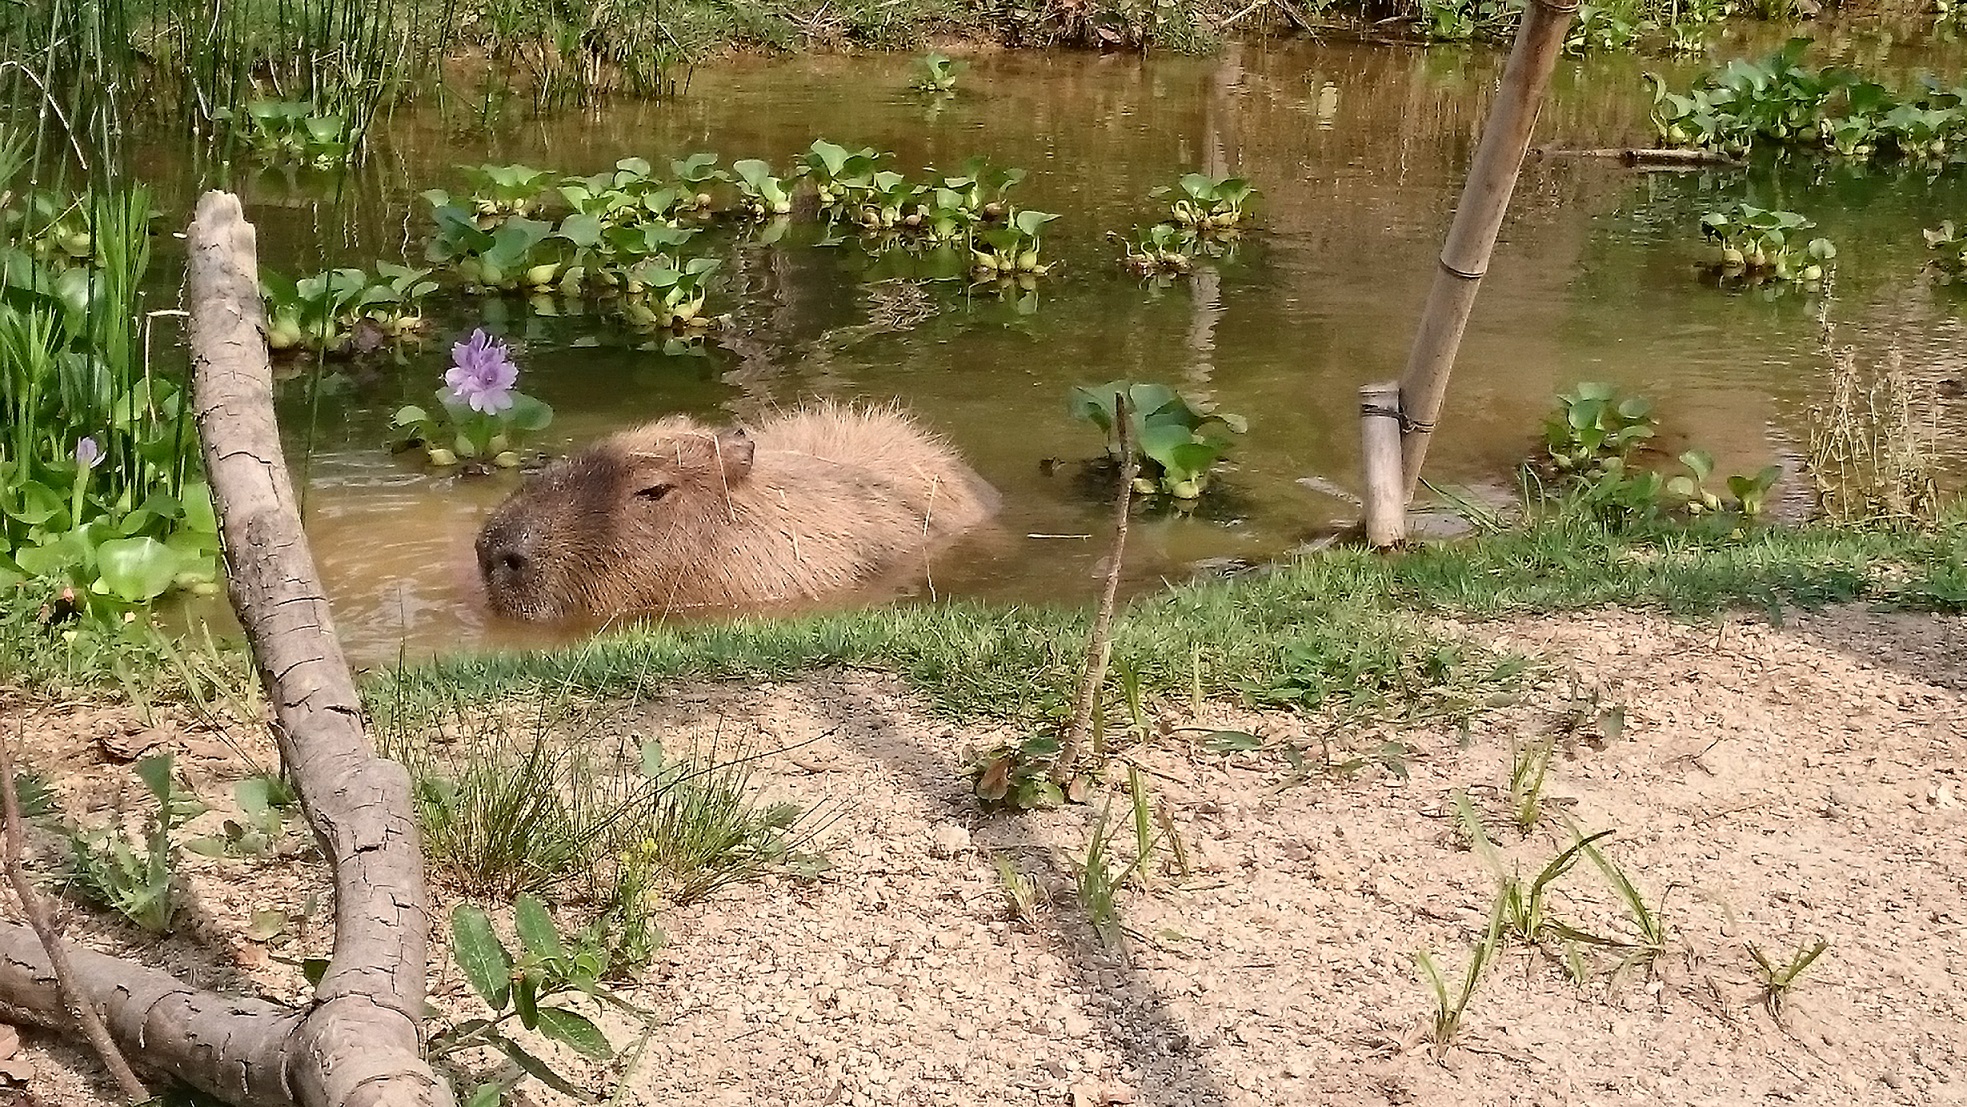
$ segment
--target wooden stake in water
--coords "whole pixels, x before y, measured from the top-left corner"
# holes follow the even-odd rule
[[[1399,385],[1387,380],[1360,388],[1362,451],[1366,540],[1371,547],[1384,549],[1401,544],[1406,538],[1405,511],[1407,488],[1402,469],[1402,428]]]
[[[1576,0],[1533,0],[1526,5],[1523,20],[1467,178],[1400,386],[1405,431],[1403,472],[1406,498],[1410,499],[1418,484],[1429,441],[1444,402],[1450,372],[1530,141],[1536,118],[1577,6]]]

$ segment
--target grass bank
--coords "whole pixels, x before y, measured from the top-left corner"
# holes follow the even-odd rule
[[[1908,610],[1967,611],[1967,518],[1957,514],[1928,531],[1892,531],[1809,526],[1732,530],[1726,523],[1620,532],[1568,517],[1386,555],[1337,546],[1232,580],[1181,585],[1125,604],[1114,625],[1115,683],[1147,695],[1231,697],[1256,704],[1346,710],[1383,718],[1468,715],[1518,684],[1531,669],[1528,659],[1499,656],[1440,629],[1429,616],[1475,619],[1620,606],[1694,617],[1730,609],[1767,613],[1861,600]],[[1091,612],[1077,607],[958,601],[776,619],[755,617],[712,626],[627,628],[564,650],[463,655],[377,675],[366,690],[375,710],[402,723],[467,704],[541,697],[635,696],[678,678],[778,680],[834,666],[896,672],[953,718],[1038,723],[1064,717],[1081,663]],[[0,682],[32,693],[154,700],[212,698],[249,670],[238,645],[164,638],[141,623],[110,628],[63,617],[59,597],[14,589],[0,608]]]
[[[1868,600],[1906,609],[1967,610],[1967,521],[1956,518],[1924,533],[1815,527],[1730,530],[1726,524],[1620,533],[1574,520],[1550,520],[1522,530],[1435,544],[1389,556],[1344,547],[1325,550],[1241,579],[1185,585],[1129,603],[1115,622],[1115,673],[1147,694],[1225,696],[1281,706],[1346,708],[1384,717],[1469,713],[1522,678],[1529,662],[1479,649],[1433,626],[1427,615],[1473,618],[1618,606],[1657,609],[1685,617],[1746,608],[1780,619],[1784,609]],[[957,602],[683,629],[655,625],[612,633],[572,650],[457,657],[379,677],[371,700],[382,709],[416,714],[428,705],[535,695],[628,696],[676,678],[779,679],[833,665],[896,671],[953,717],[1038,723],[1066,713],[1091,617],[1086,609]]]

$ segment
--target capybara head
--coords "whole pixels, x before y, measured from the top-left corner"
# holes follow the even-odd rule
[[[710,430],[685,417],[674,416],[612,437],[545,468],[502,504],[481,530],[476,545],[478,564],[494,610],[524,619],[549,620],[584,612],[662,606],[664,584],[692,564],[709,531],[732,520],[731,490],[747,480],[754,460],[754,444],[742,429]]]

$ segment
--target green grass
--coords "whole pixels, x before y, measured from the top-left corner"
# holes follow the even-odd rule
[[[1722,529],[1677,529],[1625,536],[1565,520],[1383,556],[1359,549],[1330,549],[1241,580],[1186,585],[1133,601],[1115,618],[1115,665],[1136,673],[1149,695],[1230,696],[1257,703],[1347,710],[1393,718],[1468,715],[1522,680],[1528,663],[1486,651],[1430,627],[1423,614],[1473,618],[1625,605],[1690,616],[1743,608],[1770,613],[1864,599],[1939,610],[1960,610],[1960,565],[1967,556],[1967,525],[1955,519],[1927,533],[1768,527],[1736,536]],[[379,677],[374,702],[405,711],[432,697],[491,698],[559,689],[605,697],[677,677],[777,679],[831,665],[898,672],[951,716],[1039,722],[1064,717],[1091,615],[1077,608],[956,602],[686,628],[657,625],[611,633],[572,650],[461,656]]]
[[[1333,709],[1397,719],[1468,716],[1522,684],[1529,662],[1487,651],[1428,624],[1427,615],[1475,618],[1620,606],[1696,616],[1733,608],[1768,613],[1862,599],[1915,610],[1967,611],[1967,522],[1956,516],[1927,532],[1862,531],[1821,527],[1755,529],[1738,536],[1714,526],[1623,535],[1564,520],[1387,555],[1336,547],[1242,579],[1179,586],[1126,604],[1115,620],[1115,670],[1137,674],[1145,696],[1232,697],[1259,704]],[[609,633],[572,650],[459,655],[376,677],[368,686],[369,700],[382,717],[410,723],[452,705],[531,695],[621,696],[678,678],[778,679],[827,667],[861,667],[897,673],[955,719],[1062,720],[1082,658],[1091,613],[1071,606],[956,602],[776,619],[758,617],[696,627],[654,625]],[[144,625],[105,627],[58,618],[60,605],[43,589],[0,591],[0,682],[52,695],[108,688],[161,700],[182,697],[184,680]],[[215,652],[207,669],[243,672]]]

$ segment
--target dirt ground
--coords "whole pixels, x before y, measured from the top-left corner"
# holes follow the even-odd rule
[[[1132,753],[1181,841],[1189,872],[1162,866],[1119,898],[1125,945],[1102,949],[1069,889],[1094,811],[983,816],[959,769],[969,750],[1002,734],[954,729],[888,677],[838,673],[761,689],[699,684],[626,712],[621,725],[663,736],[745,732],[765,748],[796,746],[759,769],[768,789],[829,808],[826,877],[739,886],[664,919],[671,942],[626,996],[661,1015],[617,1102],[643,1104],[1117,1104],[1516,1105],[1967,1104],[1967,635],[1967,621],[1844,608],[1770,624],[1741,617],[1695,624],[1618,612],[1467,625],[1470,638],[1547,659],[1571,675],[1472,726],[1371,731],[1221,705],[1170,706],[1166,724],[1250,730],[1274,742],[1271,752],[1210,754],[1179,729]],[[1597,953],[1581,986],[1555,957],[1513,945],[1489,969],[1450,1048],[1441,1056],[1419,1034],[1432,1004],[1413,957],[1428,948],[1458,977],[1496,902],[1496,878],[1456,829],[1454,795],[1465,792],[1506,854],[1532,873],[1571,841],[1566,825],[1616,832],[1601,844],[1668,922],[1669,952],[1616,974],[1613,954]],[[145,946],[70,913],[99,945],[132,948],[203,983],[296,1000],[306,990],[290,960],[322,935],[254,942],[242,930],[252,909],[295,906],[310,864],[194,861],[192,910],[184,936]],[[101,736],[134,729],[118,714],[47,707],[31,720],[30,753],[71,766],[102,762]],[[82,1054],[31,1032],[20,1050],[41,1103],[87,1104],[104,1089]],[[1594,934],[1631,933],[1603,875],[1584,863],[1556,883],[1550,913]],[[1505,796],[1513,742],[1557,738],[1539,825],[1518,835]],[[1354,773],[1294,775],[1275,743],[1319,750],[1321,735],[1345,750],[1405,743],[1404,776],[1377,762]],[[1822,937],[1830,946],[1772,1014],[1748,946],[1782,959]],[[163,738],[190,746],[191,776],[238,776],[237,756],[195,730]],[[1011,911],[997,860],[1034,875],[1050,895],[1028,919]],[[440,1007],[462,1001],[457,970],[440,963],[432,987]],[[617,1042],[634,1042],[638,1026],[606,1022]],[[622,1067],[592,1077],[605,1097]]]

